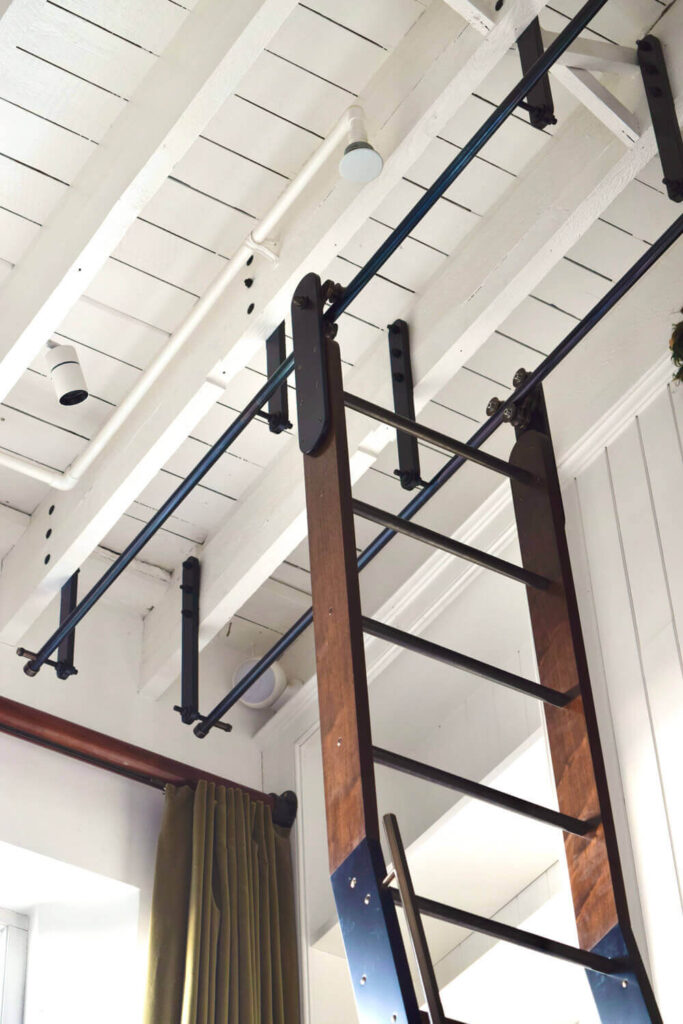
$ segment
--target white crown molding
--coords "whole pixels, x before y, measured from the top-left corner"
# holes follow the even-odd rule
[[[430,556],[418,572],[413,574],[373,615],[384,622],[417,634],[436,619],[484,570],[480,566],[467,565],[445,553],[438,552]],[[670,358],[666,357],[657,361],[558,461],[558,471],[561,484],[566,484],[587,468],[656,397],[672,378]],[[514,538],[514,524],[510,494],[507,484],[501,484],[452,535],[456,539],[494,554],[500,553]],[[311,735],[311,726],[317,721],[317,690],[313,674],[301,688],[253,737],[263,751],[286,742],[298,745]],[[368,683],[372,682],[400,653],[400,649],[390,648],[373,638],[367,638],[365,642]]]

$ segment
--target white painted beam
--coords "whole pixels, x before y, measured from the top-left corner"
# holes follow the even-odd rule
[[[386,162],[380,178],[361,189],[337,177],[336,168],[321,174],[290,215],[297,225],[282,238],[277,265],[258,255],[250,271],[255,283],[249,292],[250,314],[241,280],[235,280],[197,328],[190,343],[174,359],[162,378],[120,429],[115,440],[71,491],[47,498],[36,511],[25,537],[6,558],[0,580],[0,637],[16,642],[63,582],[98,543],[221,394],[221,388],[206,381],[207,375],[228,381],[252,358],[262,341],[287,314],[293,290],[303,274],[314,267],[322,271],[351,238],[513,44],[519,33],[544,6],[544,0],[515,0],[502,20],[483,40],[444,4],[431,4],[357,99],[365,111],[370,136]]]
[[[637,117],[608,89],[597,79],[591,71],[582,68],[566,67],[557,67],[555,71],[555,78],[620,139],[625,144],[631,146],[640,135],[640,128]]]
[[[244,0],[240,3],[226,3],[222,0],[200,0],[101,142],[0,291],[0,399],[4,398],[104,263],[148,200],[153,196],[186,150],[236,87],[295,5],[295,0]],[[22,39],[22,29],[31,34],[24,17],[14,17],[16,0],[0,23],[0,36],[7,21],[10,42]]]
[[[568,251],[657,152],[651,126],[628,151],[607,128],[584,110],[578,110],[457,251],[418,298],[409,314],[416,409],[418,414]],[[207,643],[306,535],[301,456],[293,439],[266,477],[257,482],[222,527],[203,547],[201,645]],[[167,597],[146,619],[143,655],[143,685],[148,695],[159,696],[178,673],[177,601]],[[392,437],[390,429],[373,427],[367,418],[348,416],[352,477],[357,480]],[[391,402],[384,347],[376,346],[348,374],[347,390],[371,396],[380,404]],[[677,5],[662,20],[657,28],[668,53],[676,54],[683,45],[683,6]],[[683,122],[683,67],[679,62],[672,75],[679,117]]]
[[[631,145],[639,136],[639,127],[635,115],[608,89],[594,77],[594,72],[632,72],[637,70],[637,54],[635,48],[622,47],[598,40],[587,40],[579,39],[563,54],[550,71],[550,75],[597,117],[626,145]],[[495,26],[495,18],[492,14],[493,6],[481,0],[447,0],[480,34],[485,35]],[[546,49],[557,37],[557,33],[544,31],[543,42]]]
[[[638,68],[636,47],[626,47],[599,40],[579,38],[558,58],[557,65],[596,71],[619,73],[632,72]],[[487,34],[494,26],[499,17],[491,0],[444,0],[481,34]],[[541,30],[545,50],[554,42],[559,33]]]

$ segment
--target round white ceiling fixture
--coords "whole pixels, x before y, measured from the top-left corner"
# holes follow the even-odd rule
[[[287,678],[284,671],[278,662],[274,661],[260,676],[240,700],[246,707],[257,710],[268,708],[276,702],[284,691],[287,685]],[[256,657],[245,662],[236,669],[233,675],[233,685],[237,685],[261,659]]]
[[[345,149],[339,164],[339,173],[346,180],[360,184],[368,183],[378,177],[383,167],[383,160],[381,156],[372,146],[369,142],[360,140],[350,143]]]
[[[49,344],[46,353],[46,360],[49,374],[60,404],[68,406],[79,404],[88,397],[88,390],[76,350],[72,345],[65,345]]]

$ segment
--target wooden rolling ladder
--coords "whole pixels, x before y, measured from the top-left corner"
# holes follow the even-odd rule
[[[324,318],[324,302],[335,296],[311,273],[302,280],[292,302],[299,436],[304,461],[330,873],[361,1024],[447,1024],[421,920],[428,916],[570,962],[586,970],[603,1024],[661,1024],[661,1018],[631,928],[564,529],[562,502],[541,388],[532,395],[508,463],[416,424],[413,420],[344,393],[336,328]],[[579,939],[578,948],[416,895],[395,816],[384,816],[393,869],[389,877],[382,855],[373,764],[378,763],[563,830]],[[377,747],[372,744],[363,639],[365,633],[469,672],[543,702],[559,808],[558,812]],[[353,514],[518,580],[527,590],[540,684],[363,616],[361,609]],[[345,421],[345,406],[462,456],[510,479],[522,558],[521,568],[352,498]],[[396,904],[403,907],[427,1008],[420,1012],[398,923]]]

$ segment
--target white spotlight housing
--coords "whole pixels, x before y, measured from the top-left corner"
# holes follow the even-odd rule
[[[88,397],[88,391],[76,350],[72,345],[53,345],[48,347],[46,354],[46,360],[50,377],[60,404],[69,406],[81,403]]]
[[[345,179],[358,184],[364,184],[377,178],[383,169],[383,160],[381,156],[373,147],[368,140],[362,108],[355,106],[349,109],[348,143],[345,149],[339,164],[339,173]]]
[[[284,671],[278,662],[274,661],[269,668],[264,671],[253,685],[239,701],[248,708],[259,710],[271,707],[279,698],[287,687],[287,678]],[[252,658],[238,667],[233,674],[233,685],[237,685],[258,662],[261,658]]]

